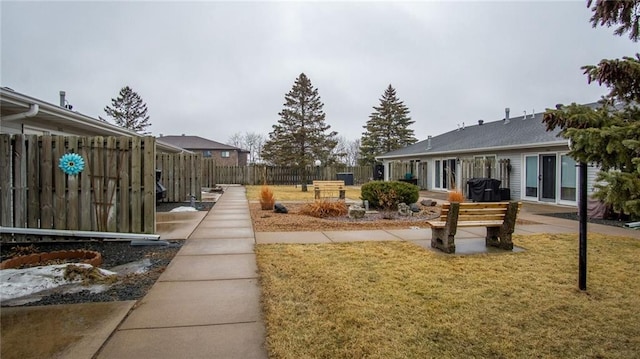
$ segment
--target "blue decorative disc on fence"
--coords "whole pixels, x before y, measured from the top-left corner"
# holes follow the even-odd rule
[[[74,153],[69,153],[62,156],[59,161],[59,167],[62,171],[68,175],[76,175],[81,172],[84,168],[85,163],[83,158],[79,155]]]

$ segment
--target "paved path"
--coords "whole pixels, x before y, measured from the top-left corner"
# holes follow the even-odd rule
[[[254,234],[244,187],[229,186],[210,212],[199,223],[199,218],[181,221],[177,215],[164,224],[169,239],[188,236],[188,240],[153,287],[124,321],[99,353],[98,358],[116,359],[135,358],[268,358],[264,348],[265,328],[261,317],[260,294],[254,248],[255,243],[322,243],[364,241],[410,241],[430,250],[431,230],[427,229],[297,232],[263,232]],[[578,222],[534,214],[538,209],[528,210],[526,205],[518,217],[538,224],[517,225],[515,234],[554,233],[578,233]],[[484,246],[485,228],[462,228],[456,234],[456,250],[458,254],[498,251]],[[591,232],[640,238],[640,231],[601,225],[589,224],[587,229]]]
[[[213,208],[191,234],[182,248],[152,288],[125,320],[99,353],[98,358],[123,359],[128,358],[268,358],[264,345],[265,329],[261,317],[260,294],[254,248],[255,240],[244,187],[229,187]]]

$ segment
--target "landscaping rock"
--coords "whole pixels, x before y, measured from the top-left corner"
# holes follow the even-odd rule
[[[420,209],[418,205],[414,203],[410,205],[410,209],[413,213],[417,213],[420,212]]]
[[[412,211],[409,205],[408,205],[404,203],[399,203],[398,206],[398,214],[401,216],[410,216],[412,215]]]
[[[365,209],[357,205],[353,205],[349,207],[348,213],[348,217],[352,219],[359,219],[364,218],[366,211]]]
[[[288,213],[288,211],[286,207],[282,204],[280,203],[275,203],[274,208],[274,212],[277,213],[284,213],[284,214]]]
[[[436,206],[437,202],[433,200],[429,199],[425,199],[421,201],[420,202],[421,205],[429,207]]]

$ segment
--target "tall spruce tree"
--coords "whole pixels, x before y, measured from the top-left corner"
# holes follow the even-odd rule
[[[269,133],[269,138],[264,144],[262,152],[262,159],[275,165],[284,166],[292,166],[300,171],[302,183],[302,191],[307,191],[308,169],[317,159],[325,163],[330,159],[331,152],[337,143],[337,132],[333,131],[329,132],[330,126],[325,123],[325,115],[318,91],[305,74],[301,73],[295,82],[291,90],[285,96],[284,107],[280,113],[278,123],[272,126],[273,131]]]
[[[414,123],[408,115],[410,111],[404,103],[397,98],[395,89],[390,84],[380,100],[380,106],[374,106],[374,112],[370,115],[365,127],[366,131],[362,133],[360,151],[360,157],[359,161],[361,165],[371,165],[375,164],[375,156],[407,146],[416,142],[417,140],[414,136],[414,131],[408,127]]]
[[[597,82],[608,87],[611,91],[600,101],[602,106],[595,109],[573,103],[567,106],[560,106],[555,110],[546,110],[543,120],[549,130],[559,127],[563,136],[571,141],[573,145],[569,155],[578,161],[594,163],[601,167],[596,180],[594,197],[602,200],[618,211],[640,218],[640,106],[640,53],[624,59],[602,60],[598,65],[582,66],[589,82]],[[588,0],[587,5],[594,12],[590,20],[594,27],[620,25],[615,31],[615,35],[622,35],[628,31],[631,40],[637,42],[640,38],[639,16],[640,12],[640,0],[628,1],[618,1]]]
[[[105,113],[113,120],[116,125],[129,129],[142,134],[149,134],[145,130],[150,124],[147,106],[139,95],[128,86],[126,86],[121,89],[117,98],[111,100],[111,106],[106,106],[104,109]]]

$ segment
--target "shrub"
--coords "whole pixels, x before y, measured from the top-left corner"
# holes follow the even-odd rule
[[[419,187],[410,183],[397,181],[372,181],[361,186],[361,200],[367,200],[372,208],[377,208],[392,209],[397,208],[398,203],[404,203],[409,204],[416,203],[419,197]]]
[[[457,190],[455,191],[450,191],[448,194],[448,201],[451,202],[456,202],[463,203],[464,201],[464,196],[462,192]]]
[[[318,201],[307,203],[301,208],[300,213],[306,215],[319,218],[343,216],[347,214],[348,209],[344,201],[338,201],[318,200]]]
[[[261,189],[260,196],[261,209],[264,210],[271,210],[274,208],[275,200],[273,192],[268,186],[264,185],[263,185]]]

